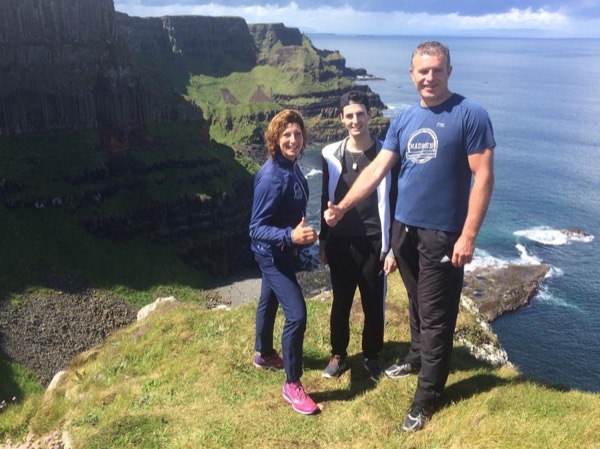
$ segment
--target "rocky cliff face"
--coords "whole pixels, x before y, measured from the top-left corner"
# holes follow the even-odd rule
[[[181,258],[191,265],[216,275],[224,274],[249,260],[247,229],[251,204],[251,174],[235,160],[231,148],[221,147],[218,159],[206,156],[216,148],[211,133],[216,122],[225,135],[234,135],[241,128],[245,134],[238,147],[261,146],[264,128],[273,114],[286,107],[299,108],[309,121],[312,142],[336,138],[345,132],[339,124],[337,105],[340,94],[352,85],[352,73],[339,53],[315,49],[299,30],[278,24],[248,26],[242,18],[196,16],[141,18],[115,12],[113,0],[3,0],[0,10],[0,152],[5,162],[10,159],[11,168],[0,167],[0,202],[8,209],[61,208],[86,230],[108,240],[142,238],[161,245],[178,246]],[[286,73],[294,87],[277,94],[259,85],[246,89],[254,94],[240,102],[227,90],[221,91],[226,108],[222,111],[199,106],[202,95],[193,97],[194,78],[222,79],[233,73],[244,74],[264,65],[272,66],[271,76],[281,84],[279,73]],[[184,154],[173,155],[174,142],[152,133],[160,126],[189,139],[184,142]],[[43,151],[22,143],[27,139],[37,144],[46,140],[46,132],[62,131],[54,144],[44,145]],[[376,108],[384,108],[378,95],[365,86]],[[85,144],[73,144],[70,135],[87,135]],[[61,159],[68,151],[78,162],[71,165]],[[146,200],[130,203],[132,195]],[[165,178],[173,179],[171,188],[166,187]],[[40,154],[54,160],[40,162]],[[144,159],[145,154],[152,154],[152,162]]]
[[[261,24],[248,26],[242,18],[190,16],[151,18],[132,17],[115,12],[112,0],[5,0],[0,11],[0,70],[2,77],[0,88],[0,135],[19,135],[58,130],[100,129],[107,150],[124,150],[129,144],[127,133],[131,130],[157,123],[202,119],[202,110],[187,97],[190,75],[224,76],[234,72],[247,72],[257,65],[284,66],[298,60],[306,62],[298,69],[318,82],[355,75],[355,71],[345,66],[345,59],[336,51],[312,49],[299,29],[286,27],[282,24]],[[297,96],[277,95],[269,99],[284,107],[299,107],[306,117],[337,118],[337,99],[342,91],[341,87],[329,92],[319,92],[315,98],[298,100]],[[271,115],[258,112],[256,117],[238,117],[241,122],[255,121],[260,125]],[[375,108],[383,109],[380,98],[366,87]],[[316,57],[303,58],[308,48]],[[327,138],[333,131],[323,130]]]
[[[108,57],[108,44],[113,33],[114,8],[111,0],[80,2],[76,0],[61,0],[50,2],[39,0],[5,0],[0,11],[0,69],[2,76],[0,87],[0,135],[29,133],[38,131],[71,128],[83,128],[93,126],[97,120],[93,88],[101,67]]]
[[[157,71],[160,63],[167,63],[169,70],[175,70],[179,76],[189,77],[189,73],[221,76],[236,70],[242,71],[251,69],[256,62],[254,42],[249,32],[247,24],[242,18],[228,17],[183,16],[155,18],[138,18],[116,13],[116,38],[124,42],[138,64]]]
[[[50,2],[39,0],[5,0],[0,13],[0,69],[3,81],[0,87],[0,135],[18,135],[57,130],[72,130],[96,128],[102,130],[108,149],[120,149],[123,144],[121,131],[160,122],[202,118],[200,109],[176,95],[166,86],[158,90],[144,80],[143,73],[133,63],[130,50],[123,51],[123,42],[116,33],[116,16],[112,0],[57,0]]]

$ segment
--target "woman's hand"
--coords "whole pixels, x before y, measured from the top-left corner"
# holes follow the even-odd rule
[[[293,229],[292,234],[292,242],[298,245],[303,245],[310,244],[314,243],[317,239],[317,233],[315,229],[306,225],[306,220],[304,216],[300,223]]]

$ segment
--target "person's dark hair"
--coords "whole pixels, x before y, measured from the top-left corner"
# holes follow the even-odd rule
[[[352,104],[363,104],[368,112],[370,108],[368,97],[365,92],[357,90],[353,90],[343,94],[340,99],[340,114],[343,114],[343,110],[345,106]]]
[[[299,154],[302,154],[307,145],[308,138],[307,133],[302,116],[297,110],[287,109],[278,113],[271,121],[265,133],[265,143],[269,156],[274,158],[282,152],[279,146],[279,140],[285,130],[290,123],[295,123],[300,126],[303,138],[303,143]]]
[[[447,46],[437,41],[426,41],[419,44],[415,49],[412,54],[411,59],[411,68],[412,66],[414,57],[418,54],[438,56],[441,55],[445,56],[446,64],[447,68],[451,66],[450,50]]]

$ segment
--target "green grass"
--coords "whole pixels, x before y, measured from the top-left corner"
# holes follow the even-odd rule
[[[156,243],[143,235],[112,240],[87,231],[84,223],[107,217],[141,224],[146,210],[157,210],[151,220],[160,220],[160,211],[175,209],[183,197],[201,203],[213,198],[234,197],[241,179],[249,184],[256,165],[243,156],[234,154],[232,148],[213,142],[207,143],[198,135],[201,123],[171,123],[147,129],[143,137],[132,138],[133,147],[124,153],[112,154],[100,149],[96,132],[61,132],[17,138],[0,137],[0,179],[3,183],[0,193],[0,243],[3,255],[0,259],[0,298],[18,299],[18,294],[53,287],[46,282],[48,272],[57,277],[72,277],[91,287],[108,290],[139,306],[152,302],[158,295],[175,294],[183,298],[202,302],[204,298],[201,288],[210,278],[206,272],[184,264],[182,257],[190,248],[217,245],[223,231],[200,233],[182,242]],[[154,236],[170,238],[170,223],[152,230]],[[100,205],[86,199],[96,191],[105,192]],[[65,203],[59,207],[52,206],[51,200],[60,197]],[[224,220],[223,225],[228,232],[236,231],[234,225]],[[44,201],[44,207],[33,207],[39,201]],[[234,212],[222,220],[233,219]]]
[[[362,317],[359,304],[353,308],[351,344],[349,349],[351,369],[337,380],[320,377],[329,355],[328,332],[329,300],[315,298],[308,301],[309,322],[306,333],[303,384],[322,409],[316,417],[296,414],[280,396],[284,374],[257,370],[252,365],[255,305],[249,304],[230,310],[207,310],[190,303],[169,304],[144,321],[114,334],[100,347],[74,359],[64,380],[52,394],[30,393],[29,397],[0,416],[0,436],[18,438],[27,428],[40,435],[59,428],[70,432],[76,447],[95,448],[230,448],[237,447],[358,448],[371,447],[394,448],[597,448],[600,440],[600,396],[541,384],[525,379],[510,367],[496,368],[476,360],[459,344],[455,350],[443,405],[424,430],[416,434],[402,433],[399,426],[410,404],[416,384],[415,376],[400,380],[384,379],[375,386],[362,367],[359,347]],[[388,299],[385,347],[381,358],[384,365],[403,355],[408,347],[408,329],[405,292],[395,274],[391,279]],[[276,336],[282,331],[281,311],[276,324]]]
[[[187,89],[187,96],[200,106],[207,117],[211,119],[211,136],[219,142],[232,145],[237,143],[254,141],[254,137],[262,135],[267,124],[268,117],[286,107],[305,108],[321,101],[317,95],[329,92],[338,92],[353,84],[350,80],[343,78],[339,70],[330,62],[335,61],[336,57],[321,58],[306,36],[301,47],[284,47],[276,46],[269,51],[270,64],[256,66],[248,71],[237,71],[221,77],[210,76],[205,74],[192,74]],[[262,101],[253,100],[253,96],[262,90]]]
[[[95,288],[106,289],[139,306],[152,302],[157,295],[176,294],[186,298],[199,297],[196,291],[206,279],[203,274],[183,264],[174,251],[168,247],[161,247],[137,240],[121,242],[109,242],[86,232],[61,211],[53,210],[17,210],[4,214],[0,222],[0,244],[3,248],[3,256],[0,260],[0,290],[2,296],[15,298],[22,293],[47,288],[41,272],[56,271],[56,276],[67,275],[86,281]]]

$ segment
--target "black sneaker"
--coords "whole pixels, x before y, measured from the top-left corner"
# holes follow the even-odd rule
[[[385,371],[386,376],[393,378],[401,378],[406,377],[412,374],[416,374],[419,372],[419,368],[414,366],[409,363],[403,363],[399,364],[395,364],[387,368]]]
[[[371,359],[365,358],[365,362],[364,365],[365,369],[370,373],[370,377],[373,381],[377,382],[382,378],[383,372],[379,364],[377,359]]]
[[[338,355],[335,355],[331,357],[327,366],[323,372],[323,377],[328,378],[337,378],[346,368],[346,361]]]
[[[426,423],[429,419],[432,413],[425,407],[417,404],[413,404],[406,417],[402,425],[402,430],[406,432],[415,432],[423,429]]]

